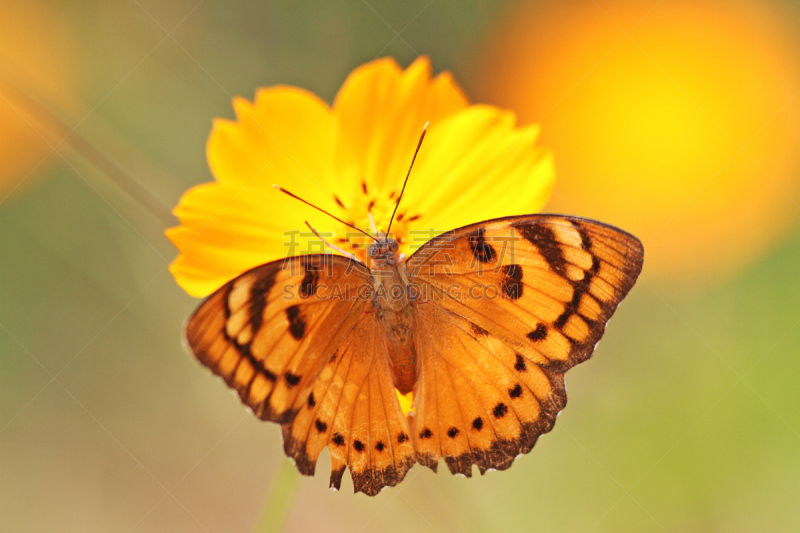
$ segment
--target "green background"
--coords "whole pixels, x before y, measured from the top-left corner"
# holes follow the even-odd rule
[[[280,496],[289,497],[286,531],[800,531],[800,233],[795,232],[776,250],[726,282],[690,292],[675,290],[644,274],[611,323],[593,359],[568,373],[569,404],[553,430],[509,470],[467,480],[415,466],[402,484],[373,498],[352,494],[348,475],[339,494],[328,491],[326,453],[319,462],[315,479],[286,475],[279,428],[259,421],[181,346],[182,327],[197,303],[177,286],[165,266],[177,255],[162,231],[177,222],[168,214],[186,187],[212,179],[205,161],[205,143],[213,116],[232,117],[231,96],[252,97],[257,86],[284,83],[306,87],[330,101],[351,69],[376,57],[392,55],[404,66],[420,53],[430,54],[435,70],[451,70],[469,93],[476,82],[473,64],[507,2],[438,0],[418,2],[256,2],[123,0],[49,3],[78,35],[84,74],[80,86],[83,112],[61,118],[127,174],[152,201],[138,202],[114,176],[65,146],[50,157],[53,164],[31,178],[36,182],[0,204],[0,531],[253,531],[264,513],[280,523]]]

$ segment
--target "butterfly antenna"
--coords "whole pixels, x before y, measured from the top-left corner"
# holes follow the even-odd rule
[[[321,208],[305,200],[285,189],[277,185],[273,184],[274,188],[295,199],[300,201],[313,208],[329,216],[343,224],[361,233],[370,238],[376,242],[379,242],[377,238],[369,234],[363,230],[351,224],[344,221]]]
[[[398,208],[400,202],[403,196],[405,188],[409,178],[410,174],[412,168],[419,150],[428,128],[429,122],[426,122],[424,126],[421,134],[410,166],[402,188],[390,220],[390,222],[386,232],[387,237],[390,231],[393,220]]]
[[[341,248],[334,245],[330,243],[326,240],[310,225],[308,221],[304,221],[307,226],[315,236],[321,240],[325,244],[329,247],[341,253],[349,258],[354,261],[361,262],[355,255],[346,251]]]

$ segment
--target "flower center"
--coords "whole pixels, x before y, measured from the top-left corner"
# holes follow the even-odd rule
[[[334,199],[339,206],[346,210],[350,218],[345,220],[373,235],[370,220],[370,213],[378,232],[385,232],[388,228],[392,214],[398,199],[399,191],[395,190],[387,195],[371,191],[364,181],[359,188],[350,198],[344,199],[334,195]],[[366,263],[367,259],[366,249],[373,241],[368,237],[340,224],[337,229],[336,236],[334,244],[352,253]],[[408,253],[411,238],[409,232],[408,224],[419,218],[418,214],[409,215],[402,205],[398,209],[391,227],[391,237],[397,241],[401,252]]]

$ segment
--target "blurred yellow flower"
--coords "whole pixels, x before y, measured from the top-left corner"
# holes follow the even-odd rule
[[[483,219],[534,212],[547,203],[554,175],[550,153],[536,146],[538,126],[515,127],[515,115],[488,105],[470,105],[449,72],[432,78],[429,60],[422,56],[404,71],[389,57],[363,65],[349,75],[331,107],[311,93],[297,87],[279,86],[258,89],[255,102],[234,98],[237,121],[216,119],[208,141],[207,158],[216,181],[193,187],[184,194],[174,211],[182,224],[165,232],[181,253],[169,267],[179,285],[193,296],[204,296],[247,269],[290,255],[320,252],[319,241],[305,228],[305,219],[329,241],[345,249],[364,240],[352,237],[353,230],[271,188],[274,183],[362,228],[370,228],[370,212],[378,229],[385,231],[424,123],[431,122],[391,231],[405,254],[431,238],[431,231],[441,232]]]
[[[648,251],[646,274],[684,286],[722,280],[776,245],[800,216],[800,50],[797,12],[787,3],[773,0],[636,2],[620,0],[560,2],[547,0],[515,6],[498,28],[480,75],[479,95],[486,100],[517,111],[521,119],[542,122],[544,142],[558,155],[559,177],[551,208],[600,219],[639,235]]]

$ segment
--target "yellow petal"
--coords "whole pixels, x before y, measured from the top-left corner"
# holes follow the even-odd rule
[[[169,268],[180,286],[193,296],[206,296],[237,275],[262,264],[291,255],[322,252],[322,248],[303,223],[306,218],[313,224],[327,224],[327,216],[317,213],[309,213],[299,210],[294,201],[271,189],[252,194],[247,190],[243,193],[219,183],[207,183],[192,188],[187,191],[174,211],[181,221],[181,226],[167,230],[166,235],[181,252]],[[301,233],[292,236],[292,231]]]
[[[387,58],[368,63],[352,72],[337,96],[333,108],[339,134],[336,141],[337,173],[349,183],[365,181],[370,192],[385,196],[390,190],[400,187],[407,171],[419,136],[425,123],[429,121],[433,123],[467,106],[468,102],[450,74],[444,73],[431,80],[430,61],[424,56],[419,58],[403,72],[393,59]]]
[[[225,186],[215,183],[209,183],[194,187],[184,194],[174,212],[183,225],[167,231],[167,236],[180,251],[178,258],[169,266],[178,283],[192,296],[205,296],[240,273],[274,258],[281,240],[279,231],[264,224],[257,205],[251,198]]]
[[[329,107],[312,93],[294,87],[278,86],[259,90],[254,103],[241,98],[234,99],[237,121],[216,120],[207,144],[207,154],[210,167],[217,181],[240,190],[267,190],[275,183],[288,188],[312,201],[330,202],[330,192],[339,186],[334,180],[330,163],[333,137],[332,118]],[[287,199],[275,194],[282,202]]]
[[[538,126],[516,127],[514,114],[490,106],[476,105],[450,116],[432,128],[427,136],[414,169],[400,211],[419,216],[416,226],[444,231],[486,219],[536,212],[544,206],[552,189],[554,178],[552,156],[548,151],[534,146],[538,136]]]

